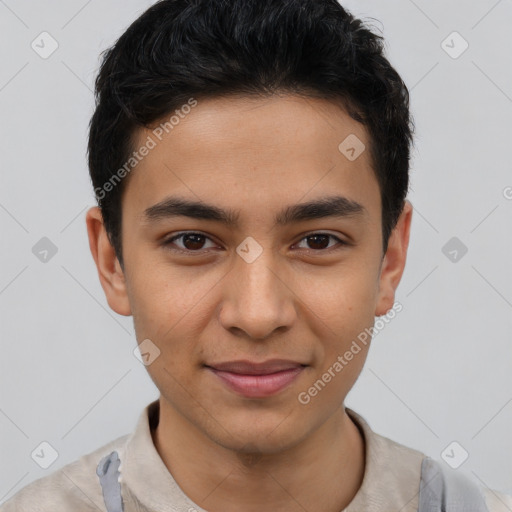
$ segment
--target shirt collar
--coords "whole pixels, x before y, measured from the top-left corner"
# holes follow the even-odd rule
[[[342,512],[359,512],[363,510],[367,512],[379,512],[393,510],[404,512],[416,512],[418,508],[419,486],[421,474],[421,464],[425,455],[416,450],[398,443],[373,431],[365,419],[353,410],[346,406],[346,412],[356,425],[364,437],[365,451],[365,470],[361,486],[351,502]]]
[[[369,512],[379,512],[385,510],[400,510],[404,512],[417,509],[421,463],[424,455],[420,452],[399,444],[374,432],[364,418],[350,408],[346,408],[347,413],[363,435],[365,447],[365,469],[362,484],[351,503],[341,512],[358,512],[362,510]],[[165,465],[154,445],[151,433],[157,426],[159,417],[159,400],[155,400],[144,408],[138,420],[136,428],[127,441],[119,470],[125,483],[138,500],[149,510],[168,512],[195,510],[199,512],[207,512],[188,498],[178,485]]]
[[[124,457],[119,468],[122,478],[132,493],[145,508],[152,511],[170,512],[194,510],[198,512],[207,512],[188,498],[178,485],[165,465],[154,445],[151,433],[157,426],[159,418],[159,400],[155,400],[145,407],[140,416],[135,431],[128,439],[124,452]]]

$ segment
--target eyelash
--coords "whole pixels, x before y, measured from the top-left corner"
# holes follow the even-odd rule
[[[204,250],[199,250],[195,251],[171,247],[173,242],[188,235],[198,235],[206,239],[211,240],[207,235],[199,232],[192,232],[182,232],[164,241],[163,244],[166,248],[174,252],[189,254],[200,254],[204,253]],[[299,242],[299,243],[308,238],[316,235],[327,236],[339,242],[339,247],[334,246],[326,249],[306,249],[306,252],[312,253],[331,252],[331,250],[338,250],[349,244],[333,234],[318,232],[313,232],[303,237]]]

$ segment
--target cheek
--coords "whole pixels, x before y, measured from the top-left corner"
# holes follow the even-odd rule
[[[131,294],[136,306],[132,308],[134,326],[138,342],[148,339],[156,345],[161,354],[146,368],[157,387],[179,395],[183,392],[182,385],[186,388],[193,387],[194,366],[203,362],[201,341],[214,313],[211,301],[211,294],[215,293],[215,285],[221,277],[205,273],[201,278],[197,277],[191,278],[191,272],[171,270],[162,266],[158,268],[154,267],[139,273],[138,278],[131,285]]]
[[[169,265],[165,265],[161,264],[143,265],[135,273],[129,287],[130,300],[135,324],[140,331],[140,335],[163,340],[173,336],[173,332],[189,334],[201,327],[202,323],[198,318],[202,303],[208,299],[208,293],[212,291],[221,276],[214,273],[198,275],[197,269],[188,268],[174,268]]]
[[[310,309],[309,315],[316,316],[331,332],[332,336],[340,335],[357,335],[360,330],[373,323],[375,307],[378,295],[377,270],[373,268],[373,264],[366,264],[359,262],[352,265],[340,265],[321,275],[301,277],[301,289],[299,297]]]
[[[375,306],[377,296],[376,277],[376,269],[372,270],[363,262],[349,268],[340,266],[339,271],[331,274],[330,278],[312,280],[305,285],[304,290],[309,290],[307,303],[310,309],[305,309],[310,327],[319,343],[315,358],[315,378],[329,383],[322,393],[327,401],[337,401],[346,394],[358,377],[366,359],[371,339],[368,329],[373,326]]]

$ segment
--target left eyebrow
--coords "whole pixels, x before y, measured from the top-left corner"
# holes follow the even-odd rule
[[[143,220],[148,223],[157,222],[161,220],[182,216],[202,220],[207,220],[219,222],[234,229],[239,226],[240,210],[228,210],[199,201],[193,201],[175,196],[171,196],[158,203],[146,209],[143,214]],[[275,224],[283,226],[302,221],[331,217],[343,218],[348,217],[362,217],[368,215],[368,211],[362,204],[343,196],[330,196],[307,202],[286,206],[275,216]]]

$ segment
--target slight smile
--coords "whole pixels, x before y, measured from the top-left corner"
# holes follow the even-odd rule
[[[282,390],[292,383],[304,369],[307,365],[301,363],[290,361],[273,359],[262,363],[251,362],[246,360],[240,361],[233,361],[209,365],[205,365],[207,369],[217,376],[226,386],[237,393],[249,398],[264,398],[275,394]]]

